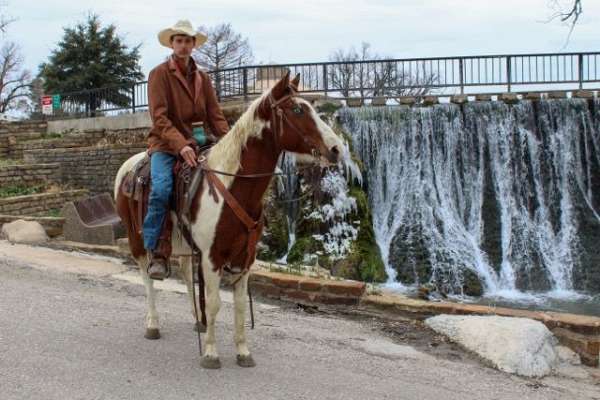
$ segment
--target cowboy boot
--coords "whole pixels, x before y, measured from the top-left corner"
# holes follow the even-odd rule
[[[148,270],[148,274],[151,279],[162,280],[170,276],[170,268],[169,261],[172,250],[171,243],[171,237],[173,225],[171,219],[167,216],[164,221],[161,233],[159,237],[158,244],[155,250],[148,253],[149,257]]]
[[[154,252],[148,252],[148,267],[147,272],[149,277],[154,280],[164,280],[168,275],[168,260],[163,255],[158,252],[152,251]]]

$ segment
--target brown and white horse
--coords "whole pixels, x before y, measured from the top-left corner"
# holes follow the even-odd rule
[[[254,101],[231,129],[210,151],[206,161],[208,168],[232,174],[266,174],[259,178],[248,178],[222,175],[216,175],[250,217],[256,221],[261,216],[264,196],[276,167],[279,156],[284,151],[295,153],[300,159],[325,165],[330,165],[338,162],[344,147],[342,142],[329,126],[322,121],[310,103],[296,96],[294,88],[299,84],[299,76],[290,81],[289,72],[270,91]],[[196,245],[201,251],[201,264],[205,282],[206,312],[207,328],[201,366],[208,368],[219,368],[220,364],[215,337],[215,320],[221,304],[219,288],[223,266],[240,267],[243,271],[247,258],[248,230],[220,195],[211,196],[206,177],[192,204],[191,234]],[[118,212],[127,228],[131,253],[139,265],[147,295],[146,338],[159,339],[159,321],[153,284],[146,271],[147,259],[141,236],[132,228],[130,212],[125,196],[121,192],[121,184],[124,177],[146,153],[139,153],[127,160],[118,171],[115,183],[115,199]],[[235,328],[234,339],[237,350],[238,364],[242,366],[255,366],[247,345],[245,329],[246,294],[249,274],[245,273],[234,286]],[[172,237],[173,256],[179,256],[182,275],[186,283],[194,314],[194,299],[192,294],[193,274],[191,251],[178,229],[175,212],[171,212],[174,229]]]

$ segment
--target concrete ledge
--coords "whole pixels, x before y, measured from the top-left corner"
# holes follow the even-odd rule
[[[512,317],[530,318],[544,323],[551,331],[555,332],[560,341],[579,354],[586,365],[599,367],[600,339],[600,318],[589,316],[561,313],[523,310],[489,306],[446,302],[431,302],[408,298],[404,296],[384,294],[386,295],[368,295],[361,297],[360,306],[371,307],[405,315],[417,319],[424,319],[434,315],[443,314],[478,315],[494,315]]]
[[[147,111],[130,114],[125,114],[117,116],[113,116],[89,118],[74,119],[47,121],[47,132],[57,132],[93,130],[101,129],[114,130],[129,129],[146,128],[150,128],[152,125],[151,119]]]
[[[349,98],[347,99],[346,100],[346,105],[349,107],[359,107],[363,106],[363,102],[364,103],[362,98]]]

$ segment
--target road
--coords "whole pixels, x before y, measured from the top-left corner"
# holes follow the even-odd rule
[[[590,378],[578,380],[562,377],[552,377],[537,381],[512,376],[487,367],[469,356],[450,359],[407,344],[384,333],[382,325],[372,318],[349,318],[334,314],[310,313],[288,304],[256,301],[257,327],[247,335],[258,367],[246,370],[236,365],[232,333],[232,300],[230,292],[223,292],[224,302],[217,325],[219,349],[223,366],[220,370],[201,370],[188,302],[181,283],[175,280],[163,282],[158,300],[162,338],[156,342],[143,339],[145,304],[144,291],[136,272],[115,259],[0,242],[0,399],[61,399],[262,399],[461,399],[600,399],[600,380]]]

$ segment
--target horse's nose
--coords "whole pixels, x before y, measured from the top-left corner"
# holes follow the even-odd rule
[[[340,156],[340,152],[337,146],[333,146],[330,150],[330,154],[329,161],[333,163],[337,163],[339,160]]]

